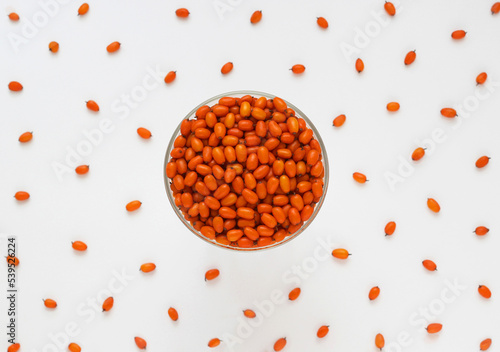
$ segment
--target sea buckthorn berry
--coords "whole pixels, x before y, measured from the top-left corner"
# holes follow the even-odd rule
[[[72,242],[72,247],[74,250],[81,251],[85,251],[87,250],[87,246],[84,242],[80,241],[76,241]]]
[[[109,53],[113,53],[119,50],[121,45],[122,44],[116,41],[108,45],[107,48],[106,48]]]
[[[422,263],[422,264],[424,267],[426,269],[430,271],[436,271],[437,269],[437,265],[431,260],[424,260]]]
[[[329,330],[329,326],[324,325],[320,327],[317,332],[317,337],[319,338],[323,338],[328,334]]]
[[[275,343],[273,347],[274,351],[278,352],[283,350],[286,345],[287,342],[285,337],[278,339]]]
[[[32,140],[33,134],[32,132],[26,132],[22,134],[21,135],[19,138],[19,142],[24,143],[28,142]]]
[[[89,171],[89,165],[80,165],[75,168],[75,172],[79,175],[83,175],[88,173]]]
[[[100,110],[99,106],[95,101],[91,100],[90,100],[86,102],[86,104],[87,108],[92,111],[97,112]]]
[[[164,80],[166,84],[170,84],[171,83],[175,80],[176,76],[176,71],[171,71],[165,76]]]
[[[400,104],[397,102],[391,102],[387,104],[387,110],[391,112],[394,112],[399,110],[400,108]]]
[[[334,249],[332,252],[332,256],[339,259],[346,259],[349,257],[350,253],[345,249],[340,248],[338,249]]]
[[[477,158],[476,164],[475,164],[477,168],[482,168],[486,166],[489,162],[490,158],[486,156],[483,156],[478,159]]]
[[[22,90],[23,88],[22,84],[16,81],[11,81],[8,86],[8,88],[12,91],[17,92]]]
[[[70,343],[68,346],[68,350],[71,352],[81,352],[81,348],[78,344],[74,343]]]
[[[143,338],[139,337],[135,337],[134,340],[136,344],[139,349],[146,349],[147,345],[147,343]]]
[[[171,320],[176,321],[177,321],[179,317],[178,314],[177,310],[175,308],[171,307],[168,310],[168,314],[171,319]]]
[[[57,307],[57,302],[55,300],[51,299],[45,299],[43,300],[45,307],[46,307],[50,309],[53,309]]]
[[[9,256],[7,256],[6,259],[7,263],[10,265],[18,266],[20,262],[18,258],[14,256],[15,257]]]
[[[148,129],[141,127],[137,129],[137,132],[140,137],[144,139],[148,139],[151,138],[152,134],[151,133]]]
[[[413,63],[415,61],[416,57],[416,50],[415,50],[408,52],[406,56],[404,61],[405,65],[409,65]]]
[[[497,2],[493,4],[491,10],[492,14],[498,14],[500,11],[500,2]]]
[[[442,109],[441,110],[441,115],[448,118],[453,118],[457,116],[458,116],[456,110],[452,108],[444,108]]]
[[[354,173],[353,174],[353,179],[357,182],[362,184],[368,181],[365,175],[361,173],[357,172],[356,172]]]
[[[428,208],[432,211],[436,213],[440,212],[440,208],[441,209],[439,204],[436,200],[432,198],[428,198],[427,203]]]
[[[297,64],[293,66],[292,65],[291,71],[295,74],[300,74],[304,72],[305,70],[305,66],[301,64]]]
[[[425,148],[423,148],[419,147],[414,150],[412,154],[412,160],[417,161],[421,159],[425,154]]]
[[[252,24],[255,24],[261,21],[262,17],[262,11],[258,10],[259,11],[255,11],[251,16],[250,21]]]
[[[487,78],[487,73],[483,72],[481,73],[476,77],[476,81],[477,85],[479,85],[484,84]]]
[[[8,16],[11,21],[19,21],[20,18],[18,14],[13,12],[8,15]]]
[[[218,277],[220,273],[221,272],[217,269],[209,269],[205,274],[205,281],[209,281],[214,279]]]
[[[30,194],[27,192],[21,191],[17,191],[19,192],[16,192],[15,196],[14,196],[16,200],[20,201],[24,201],[30,198]]]
[[[187,18],[190,14],[190,12],[185,8],[181,8],[177,9],[175,13],[176,13],[177,17],[182,18]]]
[[[487,299],[491,298],[491,292],[489,288],[487,286],[483,285],[479,285],[478,290],[479,294],[483,297]]]
[[[59,44],[57,42],[53,41],[49,43],[49,51],[51,51],[53,53],[57,53],[59,49]]]
[[[290,291],[288,296],[289,298],[289,300],[293,301],[297,299],[300,295],[301,291],[301,289],[297,287]]]
[[[135,211],[141,207],[142,203],[139,201],[137,200],[136,200],[129,202],[126,206],[126,210],[130,212]]]
[[[233,67],[233,63],[231,62],[227,62],[227,63],[223,65],[221,69],[221,73],[225,75],[226,74],[227,74],[232,71]]]
[[[153,263],[145,263],[140,266],[140,271],[144,272],[145,273],[151,272],[155,270],[156,269],[156,265]]]
[[[355,66],[357,72],[360,73],[364,71],[364,63],[362,59],[358,58],[356,61]]]
[[[375,340],[375,346],[381,350],[382,350],[385,345],[385,340],[383,335],[379,333],[379,334],[376,335]]]
[[[251,309],[247,309],[243,311],[244,316],[248,318],[254,318],[256,317],[256,313],[252,310]]]
[[[486,227],[482,226],[478,226],[475,230],[474,233],[479,236],[483,236],[487,234],[489,231],[490,230]]]
[[[368,295],[370,300],[374,300],[379,296],[380,292],[380,288],[377,286],[374,287],[370,289],[372,290],[369,291],[369,295]]]
[[[103,303],[102,308],[103,310],[104,311],[102,312],[111,310],[114,304],[114,298],[112,297],[108,297]]]
[[[386,2],[385,1],[384,8],[388,15],[393,16],[395,16],[396,12],[395,6],[390,2]]]
[[[396,223],[393,221],[391,221],[387,223],[384,230],[386,236],[392,236],[390,235],[394,234],[396,227]]]
[[[333,120],[333,126],[336,127],[340,127],[344,124],[346,120],[346,116],[343,114],[342,114],[338,116]]]
[[[88,12],[89,8],[89,4],[88,3],[84,3],[79,7],[78,11],[78,15],[80,16],[84,15]]]
[[[484,340],[480,343],[480,349],[481,351],[485,351],[489,349],[492,343],[492,340],[489,338],[488,338]],[[498,4],[500,4],[499,2]],[[500,9],[500,6],[499,7]]]
[[[211,339],[208,343],[208,347],[213,348],[219,346],[221,341],[219,338],[215,338]]]
[[[322,17],[318,17],[317,20],[317,22],[318,26],[324,29],[327,29],[329,25],[327,20],[326,19]]]
[[[438,333],[442,328],[442,324],[436,323],[431,323],[433,324],[429,324],[426,329],[429,334],[431,334]]]
[[[452,33],[451,35],[452,39],[458,40],[462,39],[466,36],[466,32],[463,30],[457,30],[453,32]]]

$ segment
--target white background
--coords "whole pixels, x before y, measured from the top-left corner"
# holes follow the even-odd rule
[[[134,1],[114,0],[90,2],[90,12],[83,17],[76,16],[80,3],[59,4],[43,23],[42,6],[36,1],[4,0],[2,12],[17,11],[23,20],[15,24],[2,15],[0,21],[1,82],[0,153],[0,232],[18,236],[19,323],[18,338],[23,351],[56,351],[49,334],[57,334],[65,350],[68,342],[78,342],[84,351],[136,351],[133,336],[146,338],[149,351],[203,351],[211,337],[226,339],[217,350],[230,351],[227,334],[235,335],[243,310],[270,298],[274,289],[286,294],[299,283],[302,293],[298,300],[278,305],[233,351],[270,351],[277,338],[287,336],[287,351],[375,351],[374,336],[383,332],[389,351],[477,351],[483,338],[493,338],[493,351],[499,351],[500,323],[499,233],[500,115],[500,15],[491,16],[492,0],[403,1],[393,19],[383,13],[383,1]],[[331,180],[327,198],[316,220],[300,237],[282,247],[260,253],[235,253],[214,247],[193,236],[176,217],[166,197],[163,182],[163,157],[172,132],[187,112],[203,100],[222,92],[245,89],[261,90],[290,100],[310,117],[323,136],[330,161]],[[67,154],[86,139],[84,132],[96,129],[102,119],[111,119],[113,129],[77,164],[90,164],[90,173],[82,178],[68,171],[59,180],[53,168],[55,161],[64,165]],[[157,67],[164,73],[176,69],[178,79],[171,85],[159,84],[127,114],[115,111],[123,94],[137,93],[149,72]],[[77,308],[93,298],[101,304],[114,270],[134,277],[113,294],[116,306],[107,314],[78,314]],[[392,191],[384,175],[395,172],[417,146],[427,147],[427,155],[410,171],[403,169],[404,177]],[[11,43],[14,34],[22,37],[25,23],[37,21],[36,32],[15,48]],[[342,43],[355,47],[354,38],[368,29],[369,36],[350,57],[342,52]],[[327,254],[335,247],[347,248],[353,255],[343,263]],[[465,106],[454,121],[440,116],[440,108]],[[445,326],[437,336],[429,336],[423,327],[437,321]],[[426,206],[427,197],[438,199],[443,211],[433,215]],[[222,272],[214,282],[203,282],[204,271],[216,267]],[[156,262],[157,270],[148,276],[138,272],[141,263]],[[479,284],[489,285],[494,297],[487,301],[476,292]],[[365,172],[370,182],[360,186],[351,179],[353,171]],[[484,170],[475,169],[475,160],[483,154],[493,158]],[[84,240],[90,248],[83,254],[72,251],[73,240]],[[125,204],[134,199],[144,202],[140,211],[126,213]],[[406,68],[402,61],[408,51],[417,49],[416,63]],[[21,93],[11,93],[5,86],[14,79],[25,85]],[[420,261],[429,258],[438,264],[438,272],[426,272]],[[154,137],[146,141],[136,136],[137,127],[150,128]],[[486,70],[490,87],[476,87],[475,77]],[[331,126],[332,119],[345,112],[348,121],[338,130]],[[29,201],[19,204],[12,196],[21,189],[31,193]],[[384,237],[384,225],[391,220],[398,222],[394,236]],[[95,99],[102,109],[96,115],[85,108],[85,100]],[[176,18],[174,11],[179,7],[188,7],[191,13],[187,21]],[[368,290],[377,284],[382,289],[379,299],[369,303]],[[169,320],[166,309],[174,305],[181,315],[177,324]],[[24,146],[16,140],[24,131],[33,131],[34,139]],[[449,34],[455,29],[467,30],[467,38],[453,42]],[[299,62],[307,67],[305,74],[296,77],[288,69]],[[261,23],[251,26],[249,19],[254,10],[264,10]],[[109,55],[105,47],[114,40],[123,43],[119,52]],[[330,334],[321,340],[315,336],[319,325],[330,325]],[[471,232],[480,224],[492,229],[483,239]],[[78,326],[76,335],[68,339],[63,331],[70,321]],[[42,298],[57,299],[58,309],[50,311],[43,306]],[[225,77],[219,71],[226,61],[234,61],[234,70]],[[354,71],[354,59],[363,58],[366,68],[362,75]],[[315,22],[318,15],[327,18],[331,27],[322,31]],[[387,113],[386,103],[397,100],[402,108],[396,113]],[[301,279],[291,272],[294,265],[312,271]],[[318,261],[319,239],[332,241]],[[49,41],[58,40],[61,50],[55,55],[48,51]],[[458,293],[446,290],[447,281],[460,283]],[[399,337],[406,335],[406,346],[396,345]],[[422,309],[430,309],[431,319],[423,318]],[[423,141],[441,135],[431,146]],[[1,347],[7,344],[2,327]],[[6,316],[3,299],[2,326]]]

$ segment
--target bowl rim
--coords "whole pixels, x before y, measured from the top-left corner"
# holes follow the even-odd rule
[[[276,242],[269,246],[259,247],[244,248],[225,245],[209,239],[193,228],[191,224],[184,218],[181,212],[175,204],[173,194],[170,188],[170,181],[166,173],[166,168],[174,142],[180,132],[180,128],[182,121],[192,118],[200,107],[219,100],[220,98],[228,96],[242,96],[246,95],[257,96],[262,96],[271,99],[279,96],[264,92],[251,90],[237,90],[219,94],[205,100],[189,112],[180,122],[175,129],[169,142],[166,151],[163,168],[164,184],[165,190],[170,203],[176,215],[189,230],[204,241],[219,248],[224,248],[228,250],[242,252],[258,252],[279,247],[289,242],[297,237],[305,231],[317,216],[325,200],[329,184],[329,165],[327,153],[324,143],[317,129],[311,120],[299,109],[294,105],[282,98],[288,106],[294,110],[297,116],[302,118],[306,121],[307,127],[313,129],[313,135],[320,145],[322,152],[322,159],[324,166],[324,175],[323,194],[318,202],[316,203],[314,211],[310,218],[303,224],[301,228],[291,235],[279,242]]]

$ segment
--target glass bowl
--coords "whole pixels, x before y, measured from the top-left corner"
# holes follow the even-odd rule
[[[226,96],[231,97],[241,97],[246,95],[250,95],[256,97],[265,97],[269,99],[276,97],[275,95],[257,91],[232,91],[215,96],[199,104],[182,119],[174,132],[168,145],[165,157],[163,170],[165,187],[169,201],[177,216],[180,220],[191,232],[204,241],[221,248],[239,251],[258,251],[277,247],[289,242],[300,235],[310,225],[317,215],[322,206],[326,196],[329,182],[329,167],[326,149],[319,132],[311,121],[302,111],[292,104],[285,100],[287,106],[295,110],[295,116],[303,118],[306,122],[308,128],[312,129],[314,138],[319,142],[322,152],[322,159],[324,167],[324,177],[323,194],[320,199],[315,205],[314,211],[310,218],[304,222],[301,228],[281,241],[273,243],[267,246],[245,248],[222,244],[204,236],[198,231],[185,219],[183,214],[180,209],[176,206],[174,196],[170,186],[170,180],[167,176],[166,171],[166,166],[170,159],[170,155],[176,138],[180,133],[181,124],[183,120],[194,118],[197,110],[202,106],[207,105],[211,106],[218,103],[219,99]]]

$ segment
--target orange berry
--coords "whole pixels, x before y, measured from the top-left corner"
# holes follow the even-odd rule
[[[83,175],[88,173],[89,169],[89,165],[81,165],[75,168],[75,172],[79,175]]]
[[[57,305],[56,301],[55,301],[51,299],[45,299],[44,301],[43,299],[45,307],[50,308],[48,309],[53,309],[57,307]]]
[[[476,81],[477,85],[479,85],[484,84],[487,78],[487,73],[483,72],[481,73],[476,77]]]
[[[80,241],[74,241],[76,242],[72,242],[72,247],[74,250],[81,251],[85,251],[87,250],[87,246],[84,242]]]
[[[486,166],[489,162],[490,158],[486,156],[483,156],[478,159],[477,158],[476,164],[475,164],[477,168],[482,168]]]
[[[416,50],[415,50],[408,52],[406,56],[404,61],[405,65],[409,65],[413,63],[415,61],[416,57]]]
[[[333,120],[333,126],[337,127],[341,127],[345,122],[346,120],[346,116],[343,114],[342,114],[338,116]]]
[[[81,348],[78,344],[74,343],[70,343],[68,346],[68,350],[71,352],[81,352]]]
[[[88,3],[85,3],[81,5],[78,10],[78,15],[80,16],[84,15],[88,12],[89,8],[89,7]]]
[[[8,16],[11,21],[19,21],[20,18],[18,14],[13,12],[8,15]]]
[[[412,154],[412,160],[417,161],[421,159],[425,154],[425,149],[420,147],[414,150]]]
[[[148,273],[154,271],[156,269],[156,265],[153,263],[145,263],[140,266],[140,271],[145,272],[143,273]]]
[[[423,264],[424,268],[430,271],[436,271],[437,269],[437,265],[431,260],[427,260],[429,259],[422,261],[422,266]]]
[[[53,41],[49,43],[49,50],[54,53],[57,53],[59,49],[59,44],[57,42]]]
[[[233,67],[233,63],[232,62],[228,62],[222,66],[221,71],[222,74],[227,74],[232,71]]]
[[[326,19],[322,17],[318,17],[317,20],[317,22],[318,26],[324,29],[327,29],[329,25],[327,20]]]
[[[181,8],[177,9],[175,13],[176,13],[177,17],[183,18],[187,18],[189,16],[190,12],[185,8]]]
[[[286,338],[283,337],[283,338],[278,339],[275,343],[273,347],[274,349],[274,351],[278,352],[282,350],[286,346],[287,340],[286,342]]]
[[[453,32],[452,31],[451,37],[456,40],[462,39],[466,36],[466,32],[462,30],[457,30]]]
[[[474,232],[477,234],[475,235],[481,236],[486,235],[489,231],[489,229],[483,226],[480,226],[476,228]]]
[[[108,45],[107,48],[106,48],[109,53],[113,53],[119,50],[122,44],[116,41]]]
[[[209,281],[214,279],[218,277],[220,273],[221,272],[217,269],[209,269],[205,274],[205,281]]]
[[[27,192],[21,191],[17,191],[19,192],[16,192],[15,196],[14,196],[16,200],[20,201],[24,201],[30,198],[30,194]]]
[[[385,235],[388,236],[392,235],[395,231],[396,227],[396,223],[393,221],[391,221],[387,223],[384,230],[385,230]]]
[[[297,64],[293,66],[292,65],[291,71],[295,74],[300,74],[304,72],[305,70],[305,66],[301,64]]]
[[[140,201],[136,200],[129,202],[126,206],[126,210],[130,212],[134,211],[140,208],[142,204]]]
[[[219,338],[215,338],[211,339],[208,343],[208,347],[213,348],[219,346],[221,341]]]
[[[379,296],[380,292],[380,288],[378,286],[374,286],[369,292],[369,296],[368,294],[370,300],[374,300]]]
[[[453,118],[457,116],[458,116],[456,110],[452,108],[444,108],[442,109],[441,110],[441,115],[448,118]]]
[[[386,2],[385,1],[384,8],[388,15],[393,16],[396,14],[396,10],[394,4],[390,2]]]
[[[360,73],[364,71],[364,63],[362,59],[358,58],[356,61],[355,66],[357,72]]]
[[[112,297],[108,297],[103,303],[102,307],[103,311],[110,311],[114,304],[114,298]]]
[[[394,112],[399,110],[400,108],[400,104],[397,102],[391,102],[387,104],[387,110],[391,112]]]
[[[86,104],[87,108],[92,111],[97,112],[100,110],[99,107],[99,105],[95,102],[96,101],[90,100],[86,102]]]
[[[20,348],[20,344],[18,343],[14,343],[16,344],[12,344],[8,347],[7,352],[17,352]]]
[[[346,259],[349,257],[350,253],[345,249],[340,248],[338,249],[334,249],[332,252],[332,256],[339,259]]]
[[[385,340],[383,335],[379,333],[379,334],[376,335],[375,340],[375,346],[381,350],[382,350],[385,345]]]
[[[10,265],[18,266],[20,262],[18,258],[14,256],[15,257],[9,256],[7,256],[6,259],[7,263]]]
[[[317,337],[320,338],[324,338],[329,332],[329,326],[324,325],[320,327],[317,332]]]
[[[252,310],[251,309],[247,309],[243,311],[244,316],[248,318],[254,318],[256,317],[256,313]]]
[[[293,301],[297,299],[300,295],[301,291],[301,289],[297,287],[298,288],[295,288],[289,292],[289,300]]]
[[[261,21],[262,17],[262,11],[258,10],[259,11],[255,11],[251,16],[250,22],[253,24],[255,24]]]
[[[442,327],[442,324],[436,323],[431,323],[433,324],[429,324],[427,328],[426,327],[428,333],[431,334],[437,333],[437,332],[441,331]]]
[[[165,76],[164,80],[166,84],[170,84],[171,83],[175,80],[176,76],[176,71],[171,71]]]
[[[147,345],[147,343],[143,338],[139,337],[135,337],[134,340],[136,344],[139,349],[146,349]]]
[[[353,173],[353,178],[356,182],[361,183],[365,183],[367,180],[366,176],[363,174],[358,172],[354,172],[356,173]]]
[[[148,139],[152,136],[151,132],[148,129],[141,127],[137,129],[137,131],[138,135],[144,139]]]
[[[19,138],[19,142],[24,143],[31,141],[33,136],[32,132],[24,132]]]
[[[175,308],[171,307],[168,310],[168,314],[170,318],[174,321],[177,321],[179,317],[178,314],[177,310]]]
[[[479,294],[483,297],[487,299],[491,298],[491,292],[489,288],[487,286],[483,285],[479,285],[478,290]]]
[[[498,14],[500,11],[500,2],[497,2],[493,4],[491,10],[492,14]]]
[[[13,91],[17,92],[22,90],[23,88],[22,84],[16,81],[13,81],[9,83],[8,88],[12,91]]]
[[[440,212],[440,206],[437,201],[432,198],[428,198],[427,203],[428,208],[432,211],[436,213]]]
[[[492,343],[492,340],[489,338],[488,338],[484,340],[480,343],[480,349],[481,351],[485,351],[489,349]],[[500,4],[499,2],[498,4]]]

